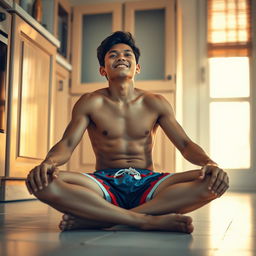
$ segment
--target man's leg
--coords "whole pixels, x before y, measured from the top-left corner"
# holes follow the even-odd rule
[[[47,187],[42,190],[35,192],[35,196],[42,201],[48,204],[59,211],[83,218],[97,221],[101,221],[104,223],[109,223],[113,225],[122,224],[139,228],[145,230],[163,230],[176,231],[190,233],[193,231],[192,221],[190,217],[174,214],[170,214],[159,216],[152,216],[120,208],[108,202],[99,194],[99,190],[89,182],[89,178],[85,177],[81,174],[75,173],[68,173],[70,180],[78,180],[77,184],[65,182],[65,174],[62,173],[58,179],[54,179]],[[85,187],[80,183],[83,178]],[[84,181],[87,180],[88,184]]]
[[[208,190],[210,177],[206,176],[203,180],[198,179],[200,170],[195,170],[181,173],[176,173],[162,182],[153,195],[153,199],[149,201],[144,204],[134,208],[132,210],[137,212],[155,215],[159,215],[169,213],[180,213],[182,214],[187,213],[199,208],[213,200],[217,198],[217,196]]]
[[[146,203],[130,210],[140,213],[155,215],[160,215],[170,213],[185,213],[190,212],[201,207],[216,198],[216,195],[212,194],[208,189],[209,177],[203,180],[197,179],[200,175],[200,170],[195,170],[181,173],[176,173],[172,176],[164,181],[160,185],[156,190],[153,196],[153,199]],[[95,228],[99,227],[101,223],[92,222],[89,220],[75,218],[68,215],[64,215],[61,224],[61,229],[68,229],[80,227],[83,228],[88,228],[93,226],[91,225],[95,225]]]

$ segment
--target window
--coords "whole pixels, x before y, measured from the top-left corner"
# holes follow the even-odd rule
[[[251,33],[251,4],[249,0],[208,0],[208,53],[209,75],[209,148],[211,157],[220,164],[223,168],[232,169],[248,169],[251,165],[251,147],[250,143],[251,131],[251,105],[250,76],[250,59],[252,46]]]

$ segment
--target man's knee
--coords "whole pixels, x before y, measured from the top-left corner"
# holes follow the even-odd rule
[[[209,189],[210,181],[210,177],[207,177],[201,181],[197,181],[200,183],[199,195],[203,201],[210,201],[215,199],[218,198],[218,195],[214,193],[210,190]]]
[[[37,198],[41,201],[46,203],[53,202],[59,202],[61,199],[62,195],[60,187],[60,181],[56,179],[54,179],[54,180],[50,182],[48,186],[43,188],[43,189],[37,191],[33,193],[35,196]]]

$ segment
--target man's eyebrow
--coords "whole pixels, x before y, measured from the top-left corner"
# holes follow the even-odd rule
[[[106,54],[116,53],[120,52],[116,50],[111,50]],[[124,52],[131,52],[132,54],[133,51],[129,49],[125,49]]]

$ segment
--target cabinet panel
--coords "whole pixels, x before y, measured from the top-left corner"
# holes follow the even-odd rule
[[[101,41],[112,32],[122,29],[122,18],[121,20],[122,7],[121,3],[113,3],[109,4],[105,4],[83,5],[74,7],[73,35],[72,50],[72,64],[73,68],[72,77],[72,82],[71,93],[80,93],[91,92],[101,88],[106,87],[106,80],[102,78],[99,73],[99,65],[97,59],[97,54],[96,50]]]
[[[141,50],[140,64],[142,68],[141,73],[136,76],[136,80],[161,80],[165,79],[165,56],[164,41],[165,35],[164,31],[165,23],[165,9],[154,9],[152,10],[141,10],[135,11],[135,27],[136,43]]]
[[[82,26],[83,30],[82,34],[82,62],[81,83],[106,82],[106,78],[99,75],[99,65],[98,60],[96,56],[96,51],[99,44],[101,43],[102,39],[106,37],[111,34],[112,30],[112,13],[105,13],[103,14],[95,14],[83,15],[83,21]],[[97,31],[97,33],[94,32]]]
[[[53,141],[52,126],[52,122],[53,116],[51,116],[53,96],[52,91],[52,83],[54,79],[56,47],[54,46],[29,25],[16,15],[13,16],[14,27],[13,35],[14,39],[14,46],[12,54],[13,58],[11,69],[11,74],[13,78],[11,85],[12,89],[11,96],[11,118],[10,123],[11,129],[11,133],[8,138],[8,142],[10,146],[9,163],[9,176],[14,177],[26,177],[29,171],[43,160]]]
[[[173,0],[160,0],[156,1],[138,1],[125,3],[125,30],[131,32],[135,37],[137,43],[141,51],[141,58],[140,62],[141,66],[141,74],[136,77],[136,87],[153,91],[166,91],[175,90],[176,62],[176,56],[175,51],[176,47],[175,30],[175,7],[174,9],[175,1]]]
[[[40,48],[34,45],[34,43],[26,40],[27,41],[22,41],[21,62],[22,67],[21,74],[21,78],[20,117],[19,127],[18,148],[18,157],[28,157],[38,159],[43,159],[47,152],[48,145],[46,138],[49,136],[47,123],[48,125],[49,86],[45,86],[39,82],[42,81],[50,81],[50,55]],[[34,139],[30,139],[32,135]]]

